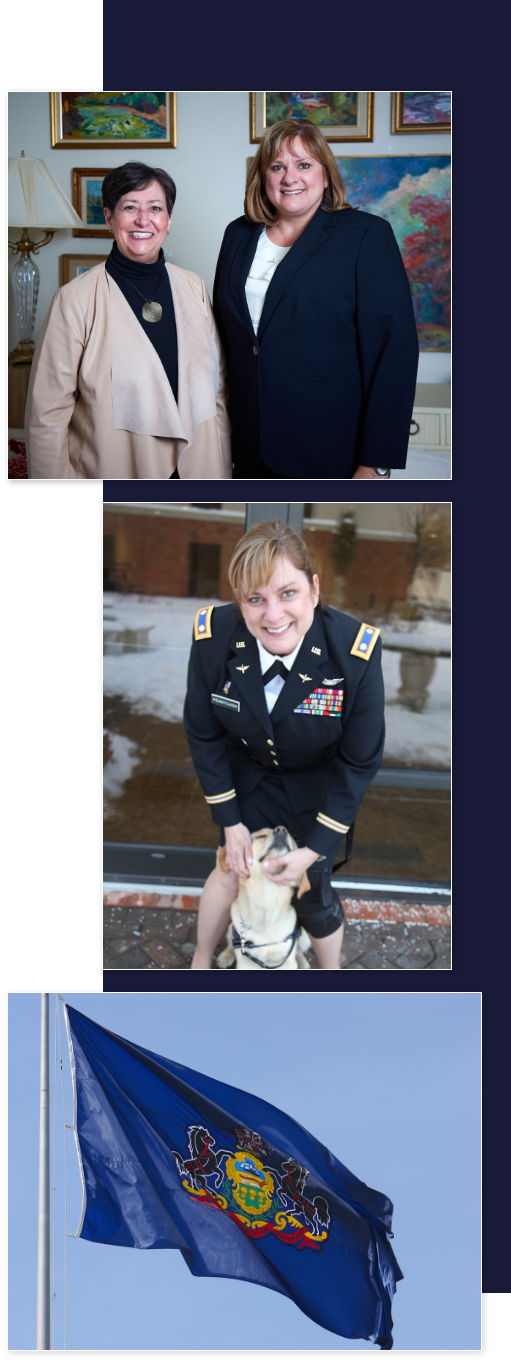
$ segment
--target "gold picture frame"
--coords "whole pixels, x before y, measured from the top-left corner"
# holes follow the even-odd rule
[[[109,172],[108,168],[97,169],[96,168],[73,168],[73,206],[84,224],[83,228],[73,228],[73,237],[100,238],[109,238],[111,234],[106,226],[104,219],[95,226],[92,220],[95,214],[99,216],[97,200],[98,192],[97,187]],[[102,205],[100,211],[102,217]]]
[[[408,92],[392,92],[391,105],[391,133],[395,135],[406,134],[422,134],[451,133],[451,120],[440,121],[442,119],[426,121],[427,120],[404,123],[404,104],[405,96]],[[410,92],[419,96],[425,103],[430,95],[431,110],[434,111],[433,98],[436,94],[444,95],[451,92]]]
[[[95,265],[104,262],[108,259],[108,255],[84,254],[65,254],[60,257],[61,261],[61,284],[65,285]]]
[[[301,95],[309,96],[304,103],[305,116],[310,116],[311,125],[318,127],[328,141],[369,142],[374,141],[374,92],[250,92],[250,143],[260,143],[266,130],[276,118],[267,123],[267,115],[271,108],[269,96],[279,96],[273,101],[279,113],[279,103],[290,108],[296,107],[296,116],[302,116],[300,112]],[[330,95],[356,95],[356,121],[350,125],[336,124],[319,122],[321,106],[327,107],[329,101],[323,96]]]
[[[93,104],[96,94],[85,92],[82,107],[79,102],[82,97],[78,94],[69,95],[65,92],[50,92],[51,147],[57,149],[118,149],[123,150],[177,148],[176,92],[97,92],[97,105]],[[162,129],[163,135],[144,136],[143,122],[148,127]],[[115,135],[107,135],[109,126],[114,126],[113,112],[119,113]],[[164,96],[164,103],[150,102],[149,96]],[[109,102],[109,97],[119,95],[118,107]],[[148,108],[143,104],[146,93],[148,97]],[[102,119],[105,125],[103,132],[99,135]]]

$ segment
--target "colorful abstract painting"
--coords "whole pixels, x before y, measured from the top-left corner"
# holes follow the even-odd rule
[[[281,121],[294,118],[304,119],[320,127],[349,126],[356,126],[358,118],[358,92],[326,92],[322,91],[270,92],[266,91],[266,127]]]
[[[404,92],[402,94],[402,119],[403,125],[430,125],[451,123],[451,91],[429,92]]]
[[[409,280],[421,351],[450,351],[450,156],[443,154],[426,155],[357,157],[343,156],[336,159],[347,190],[348,200],[351,205],[384,218],[392,225],[403,259]]]

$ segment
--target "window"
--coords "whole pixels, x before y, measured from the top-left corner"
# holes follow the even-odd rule
[[[217,544],[191,542],[189,546],[189,576],[188,593],[190,597],[218,597],[219,593],[220,573],[221,545]]]
[[[450,507],[448,503],[329,503],[312,505],[302,532],[316,563],[324,602],[380,628],[383,646],[383,669],[386,698],[386,740],[382,769],[365,796],[356,821],[353,858],[348,869],[353,876],[449,882],[450,876]]]

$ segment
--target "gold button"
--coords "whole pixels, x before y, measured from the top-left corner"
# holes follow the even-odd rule
[[[267,742],[270,746],[273,746],[273,741],[272,739],[268,739]]]
[[[275,760],[274,759],[273,764],[277,765],[279,764],[277,760]]]

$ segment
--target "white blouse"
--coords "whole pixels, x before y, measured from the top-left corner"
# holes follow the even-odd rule
[[[271,714],[281,690],[285,683],[285,678],[279,675],[274,676],[271,681],[264,685],[264,675],[278,658],[285,666],[288,671],[290,671],[301,647],[303,640],[302,638],[291,654],[285,656],[273,655],[268,652],[261,643],[259,639],[256,639],[263,678],[264,691],[268,710]]]
[[[248,307],[255,333],[257,333],[267,290],[273,276],[278,265],[291,247],[284,247],[273,244],[267,237],[264,227],[259,239],[257,248],[246,283],[245,289]]]

